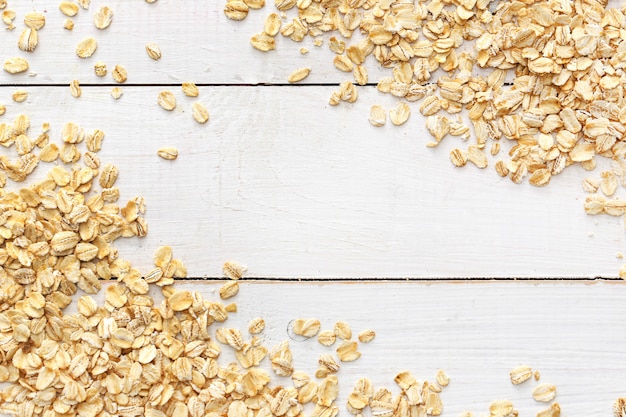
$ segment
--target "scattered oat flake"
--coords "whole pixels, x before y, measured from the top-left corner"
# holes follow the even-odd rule
[[[37,30],[29,28],[23,30],[18,40],[18,46],[22,51],[29,52],[33,52],[36,48],[38,44],[38,35]]]
[[[243,277],[243,275],[246,271],[248,269],[244,266],[232,261],[226,261],[223,265],[222,269],[225,276],[233,280],[237,280]]]
[[[5,60],[3,69],[7,72],[11,74],[15,74],[24,72],[28,70],[29,66],[28,62],[26,59],[19,57],[13,57]]]
[[[249,333],[255,335],[260,333],[264,330],[265,326],[265,322],[263,318],[255,318],[250,321],[248,325],[248,329]]]
[[[64,29],[71,31],[74,27],[74,23],[72,19],[69,18],[64,21],[64,26],[63,24]]]
[[[518,415],[518,411],[515,408],[512,402],[508,400],[496,400],[491,403],[489,407],[490,417],[514,417]]]
[[[368,119],[371,124],[376,127],[381,127],[385,125],[387,116],[386,111],[382,106],[378,105],[373,105],[370,109],[370,115]]]
[[[72,2],[68,1],[62,1],[59,5],[59,10],[65,15],[69,17],[73,17],[74,16],[78,13],[79,9],[78,5]]]
[[[282,23],[279,14],[273,13],[266,17],[264,24],[264,33],[269,36],[273,36],[277,35],[280,29]]]
[[[31,29],[38,30],[42,29],[45,25],[45,16],[41,13],[33,11],[28,13],[24,17],[24,23],[27,27]]]
[[[300,68],[291,73],[288,78],[288,82],[291,83],[296,83],[303,80],[310,74],[311,70],[312,69],[308,68],[304,67],[305,68]]]
[[[150,58],[156,61],[160,59],[162,55],[159,45],[153,42],[151,42],[146,44],[145,48],[147,53]]]
[[[205,124],[209,119],[209,113],[205,106],[202,104],[198,102],[197,102],[192,105],[192,114],[195,121],[201,124]]]
[[[363,331],[358,335],[358,340],[362,343],[368,343],[372,341],[376,336],[376,332],[370,329],[368,329]]]
[[[550,407],[537,413],[537,417],[560,417],[561,411],[560,405],[557,403],[553,403]]]
[[[199,91],[196,85],[192,82],[183,82],[181,87],[184,94],[189,97],[198,97],[199,93]]]
[[[121,65],[116,65],[111,73],[113,78],[115,82],[119,83],[123,83],[127,81],[127,72],[126,68]]]
[[[111,95],[113,98],[117,100],[118,99],[123,95],[123,91],[122,88],[118,87],[115,87],[111,89]]]
[[[299,335],[310,338],[318,334],[320,330],[320,321],[316,319],[297,319],[292,322],[292,329],[294,334]]]
[[[487,167],[488,163],[487,158],[483,150],[473,145],[469,145],[467,152],[467,159],[479,168],[483,169]]]
[[[168,111],[171,111],[175,109],[176,105],[176,99],[173,93],[169,91],[163,91],[159,93],[157,101],[159,105],[160,106],[164,109]]]
[[[166,147],[158,150],[157,153],[161,158],[168,160],[175,160],[178,156],[178,151],[176,148],[172,147]]]
[[[76,48],[76,54],[81,58],[88,58],[92,56],[95,52],[98,46],[97,42],[94,38],[88,37],[90,38],[86,38],[79,43]]]
[[[318,335],[317,339],[319,343],[325,346],[330,346],[334,344],[336,340],[336,336],[333,330],[325,330],[325,331],[321,331]]]
[[[76,98],[80,97],[82,93],[82,91],[78,80],[73,80],[70,84],[70,91],[72,96]]]
[[[532,393],[533,398],[537,401],[542,402],[548,402],[554,399],[556,395],[556,386],[551,384],[543,383],[535,387]]]
[[[107,75],[107,68],[106,63],[98,61],[94,66],[94,71],[97,77],[103,77]]]
[[[108,28],[112,22],[113,18],[113,10],[106,6],[102,6],[95,13],[93,18],[95,27],[101,30]]]
[[[26,91],[22,90],[17,90],[12,94],[12,98],[14,102],[20,103],[24,102],[28,97],[28,93]]]
[[[248,14],[249,8],[247,4],[242,0],[228,0],[224,8],[224,13],[229,19],[238,21],[246,18]]]
[[[510,377],[511,383],[517,385],[522,383],[530,379],[533,374],[532,370],[529,366],[524,365],[513,368],[510,372]]]
[[[230,281],[222,285],[222,286],[219,290],[220,298],[225,300],[233,297],[239,292],[239,288],[238,281]]]
[[[273,37],[268,35],[264,33],[260,33],[252,36],[250,41],[252,46],[256,49],[263,52],[267,52],[275,49],[275,41]]]
[[[407,121],[410,116],[410,108],[408,104],[404,102],[399,102],[396,107],[389,111],[390,120],[394,125],[399,126],[403,124]]]

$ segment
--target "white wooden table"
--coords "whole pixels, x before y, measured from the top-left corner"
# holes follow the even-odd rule
[[[317,317],[329,328],[337,319],[351,322],[355,330],[371,327],[378,332],[377,340],[362,349],[363,358],[342,370],[341,410],[354,379],[367,374],[378,385],[393,387],[393,375],[407,368],[423,378],[433,378],[438,367],[446,369],[453,381],[444,394],[445,416],[454,416],[467,409],[486,414],[490,400],[511,398],[525,416],[543,408],[530,397],[531,384],[514,387],[508,381],[508,370],[524,362],[542,371],[542,382],[557,383],[563,416],[609,415],[613,400],[626,393],[625,287],[615,280],[622,262],[615,254],[626,250],[623,219],[585,216],[581,180],[589,175],[598,178],[606,160],[591,174],[575,166],[554,178],[548,187],[536,188],[497,177],[492,164],[483,171],[471,166],[456,169],[447,158],[451,148],[467,146],[457,138],[446,138],[437,149],[424,146],[430,139],[415,103],[406,125],[375,128],[367,121],[370,105],[379,104],[391,109],[397,99],[376,91],[376,80],[388,74],[370,61],[370,85],[360,87],[356,104],[327,105],[332,90],[351,75],[336,71],[327,42],[316,48],[310,38],[299,44],[278,36],[276,52],[262,53],[250,47],[249,36],[261,31],[263,19],[274,9],[272,2],[239,23],[225,18],[222,1],[160,0],[153,4],[128,0],[92,1],[91,9],[78,12],[73,32],[61,28],[65,19],[54,2],[9,0],[9,7],[17,11],[16,30],[0,32],[0,59],[21,55],[30,61],[30,71],[15,76],[0,71],[0,102],[8,106],[0,123],[9,122],[20,113],[28,114],[36,131],[44,120],[51,123],[51,137],[59,139],[61,125],[72,120],[88,130],[99,128],[106,132],[101,159],[119,166],[121,199],[145,196],[150,230],[147,238],[118,240],[121,255],[146,272],[151,266],[154,249],[168,244],[187,266],[190,279],[219,278],[224,260],[235,260],[248,266],[248,277],[238,297],[239,310],[232,324],[244,326],[250,318],[261,315],[268,321],[267,343],[285,340],[288,321],[298,317]],[[35,53],[17,50],[23,14],[34,9],[45,13],[47,21]],[[110,77],[97,78],[92,68],[96,61],[125,65],[129,73],[123,96],[116,101],[108,93],[116,85]],[[194,81],[212,117],[207,125],[198,125],[191,117],[191,100],[179,89],[182,81]],[[298,363],[312,370],[321,345],[293,342]],[[104,3],[115,11],[113,24],[104,32],[93,27],[92,14]],[[73,53],[77,42],[92,35],[100,45],[92,58],[82,60]],[[165,89],[176,93],[178,108],[168,113],[157,105],[157,94]],[[303,65],[313,68],[310,76],[298,85],[287,85],[287,75]],[[157,148],[174,145],[181,153],[175,162],[156,157]],[[164,55],[157,63],[146,56],[145,43],[158,42]],[[210,294],[219,284],[197,280],[182,284]],[[71,97],[68,83],[75,78],[82,84],[82,98]],[[12,103],[11,94],[21,88],[30,94],[25,103]],[[311,51],[302,56],[301,46]]]

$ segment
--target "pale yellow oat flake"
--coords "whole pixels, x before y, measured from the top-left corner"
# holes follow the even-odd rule
[[[76,54],[81,58],[88,58],[92,56],[95,52],[98,46],[97,41],[93,38],[89,37],[84,39],[77,45],[76,50]]]
[[[391,121],[394,125],[399,126],[405,123],[409,119],[410,115],[410,108],[408,104],[404,102],[399,102],[396,107],[389,111],[389,116]]]
[[[209,121],[209,113],[205,106],[199,102],[197,102],[192,105],[192,114],[195,121],[201,124],[204,124]]]
[[[296,70],[289,75],[288,80],[289,83],[296,83],[301,81],[305,79],[310,74],[311,70],[310,68],[304,67]]]
[[[183,82],[181,86],[184,94],[189,97],[198,97],[199,93],[199,91],[196,85],[192,82]]]
[[[242,0],[228,0],[224,8],[224,13],[229,19],[238,21],[246,18],[249,10],[249,6]]]
[[[73,97],[77,98],[81,96],[82,92],[80,85],[78,80],[72,80],[70,84],[70,92]]]
[[[555,398],[556,394],[556,386],[552,384],[542,383],[535,387],[532,393],[533,398],[537,401],[542,402],[548,402]]]
[[[38,35],[37,30],[29,28],[23,30],[18,40],[18,47],[23,51],[29,52],[33,52],[36,48],[38,44]]]
[[[12,94],[12,98],[14,102],[20,103],[24,102],[28,97],[28,93],[24,90],[17,90]]]
[[[156,61],[158,61],[162,56],[162,54],[159,45],[153,42],[150,42],[146,44],[145,48],[147,53],[150,58]]]
[[[275,49],[275,39],[271,36],[265,33],[261,33],[252,36],[250,41],[252,46],[256,49],[263,52],[267,52]]]
[[[123,95],[123,90],[119,87],[115,87],[111,89],[111,95],[113,98],[117,100],[118,99]]]
[[[3,67],[5,71],[11,74],[15,74],[24,72],[28,70],[29,66],[28,62],[26,59],[19,57],[13,57],[7,58],[4,62],[4,67]]]
[[[320,330],[320,321],[316,319],[296,319],[293,323],[293,331],[296,335],[300,335],[308,338],[312,337],[318,334]]]
[[[517,385],[522,383],[528,380],[532,377],[533,373],[531,368],[525,365],[521,365],[512,369],[510,372],[510,377],[511,383]]]
[[[45,25],[46,20],[44,15],[42,13],[33,11],[28,13],[24,17],[24,24],[29,28],[36,30],[42,29]]]
[[[370,109],[370,114],[368,119],[371,124],[376,127],[381,127],[385,125],[387,116],[386,110],[382,106],[378,105],[373,105]]]
[[[79,6],[74,3],[69,1],[62,1],[59,5],[59,10],[65,15],[69,17],[77,16],[76,15],[79,10]]]
[[[374,330],[368,329],[363,331],[358,335],[358,340],[362,343],[368,343],[372,341],[376,336],[376,334]]]
[[[111,73],[113,78],[115,82],[119,83],[123,83],[127,81],[127,77],[128,75],[127,71],[125,67],[121,65],[116,65]]]
[[[95,75],[99,77],[103,77],[107,75],[108,72],[107,67],[105,63],[99,61],[94,65],[94,69]]]
[[[249,333],[255,335],[260,333],[264,330],[265,326],[265,322],[263,318],[258,317],[251,320],[248,325],[248,329]]]
[[[178,151],[176,148],[172,147],[166,147],[158,150],[157,153],[161,158],[168,160],[173,160],[177,159],[178,155]]]
[[[112,22],[113,18],[113,13],[112,9],[106,6],[101,6],[94,15],[93,19],[95,27],[101,30],[108,28]]]

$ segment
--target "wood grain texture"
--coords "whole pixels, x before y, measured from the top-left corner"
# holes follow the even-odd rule
[[[98,61],[105,62],[110,70],[119,63],[128,69],[128,84],[175,84],[188,81],[204,84],[232,84],[287,83],[287,76],[298,67],[308,66],[312,68],[311,74],[303,83],[336,83],[353,78],[351,74],[339,72],[332,63],[335,54],[328,49],[328,33],[322,47],[313,46],[313,38],[308,37],[301,43],[277,35],[277,50],[264,53],[254,49],[250,43],[251,36],[262,31],[265,17],[276,10],[271,0],[262,10],[252,10],[244,21],[230,21],[223,12],[224,1],[161,0],[149,5],[143,1],[113,0],[104,2],[94,0],[89,10],[80,10],[74,20],[75,26],[72,32],[62,28],[66,18],[54,3],[38,0],[25,2],[14,0],[8,4],[16,11],[15,30],[0,32],[2,61],[8,56],[23,56],[31,63],[29,73],[12,75],[0,70],[0,83],[21,84],[67,84],[75,78],[86,84],[114,83],[111,76],[100,78],[94,75],[93,66]],[[39,45],[34,53],[21,52],[17,46],[18,37],[24,28],[23,15],[34,9],[46,15],[46,25],[39,33]],[[98,30],[93,23],[93,14],[101,5],[106,5],[114,11],[113,23],[107,30]],[[98,49],[91,58],[81,59],[75,55],[76,45],[87,36],[98,40]],[[144,45],[149,42],[155,42],[161,47],[163,57],[156,62],[148,57]],[[387,71],[381,71],[373,59],[367,63],[372,83]],[[304,56],[298,51],[303,46],[311,52]],[[290,19],[296,16],[295,8],[288,13]]]
[[[199,100],[207,106],[212,117],[207,125],[197,125],[190,113],[192,100],[174,88],[179,107],[168,113],[156,104],[159,87],[128,87],[119,102],[110,98],[108,87],[84,88],[81,99],[70,97],[69,88],[25,88],[30,94],[27,103],[11,104],[0,122],[9,122],[21,112],[31,115],[34,137],[44,120],[52,123],[51,137],[58,142],[63,124],[73,120],[89,131],[98,127],[106,132],[101,159],[119,166],[122,201],[142,194],[148,202],[149,237],[119,242],[120,253],[147,272],[154,250],[161,245],[172,245],[176,255],[184,260],[192,277],[219,276],[222,261],[231,259],[250,265],[249,277],[340,277],[347,278],[382,277],[453,278],[480,277],[616,277],[621,261],[614,254],[624,249],[622,218],[586,216],[583,210],[584,194],[579,183],[591,174],[574,167],[555,177],[547,188],[536,188],[527,184],[517,185],[497,176],[492,165],[483,171],[473,166],[454,168],[447,157],[451,148],[467,146],[459,138],[446,138],[437,149],[424,147],[430,139],[421,117],[415,113],[405,126],[374,128],[367,121],[369,106],[375,102],[391,108],[394,98],[380,94],[372,87],[360,89],[360,100],[353,105],[327,106],[327,100],[334,87],[201,87]],[[155,155],[158,148],[175,145],[181,152],[177,161],[164,161]],[[8,102],[12,88],[1,88],[0,102]],[[37,170],[39,177],[45,174],[44,163]]]
[[[392,378],[401,371],[410,370],[416,378],[433,381],[438,369],[444,369],[451,378],[451,384],[443,392],[444,416],[459,416],[463,410],[472,410],[476,416],[487,415],[489,402],[499,399],[510,399],[520,411],[520,416],[533,416],[546,406],[532,399],[531,392],[538,383],[532,380],[515,387],[509,381],[509,370],[524,363],[541,372],[540,381],[557,385],[557,398],[564,416],[610,416],[612,403],[626,392],[624,350],[626,342],[623,319],[626,314],[626,285],[599,283],[588,285],[544,282],[540,285],[525,283],[375,283],[350,284],[328,283],[275,283],[241,282],[240,294],[230,300],[238,303],[238,312],[230,315],[224,326],[245,330],[251,318],[264,317],[267,329],[260,335],[264,345],[269,348],[287,339],[293,352],[295,368],[314,374],[320,353],[334,353],[335,347],[325,348],[316,341],[290,337],[289,322],[298,318],[317,318],[322,322],[322,330],[332,329],[336,321],[346,321],[351,326],[354,338],[361,330],[372,329],[378,334],[370,344],[360,344],[361,358],[353,363],[342,363],[338,374],[340,390],[338,405],[344,416],[346,398],[358,378],[368,376],[376,387],[387,387],[397,394],[399,390]],[[217,292],[220,284],[215,282],[179,283],[178,288],[200,291],[209,301],[219,299]],[[223,365],[235,360],[231,350],[225,347],[219,361]],[[291,381],[284,377],[275,381],[291,387]],[[269,369],[267,358],[261,365]],[[209,328],[211,336],[218,325]]]

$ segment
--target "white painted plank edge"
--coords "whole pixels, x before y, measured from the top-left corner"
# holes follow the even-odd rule
[[[621,264],[615,253],[624,250],[624,230],[621,218],[585,216],[581,178],[599,175],[599,169],[591,174],[574,167],[555,178],[547,188],[535,188],[527,184],[517,185],[497,176],[492,165],[484,171],[471,166],[454,168],[447,157],[451,148],[467,146],[459,138],[445,138],[438,149],[424,147],[430,139],[420,115],[415,112],[405,126],[374,128],[366,121],[370,104],[393,105],[393,98],[379,93],[372,87],[360,89],[360,100],[353,105],[327,106],[332,87],[202,87],[199,100],[207,105],[212,117],[207,125],[198,125],[189,114],[192,101],[177,90],[178,108],[169,113],[155,104],[159,88],[126,88],[124,96],[115,103],[106,87],[84,88],[81,99],[73,99],[66,88],[27,88],[29,99],[23,104],[11,104],[0,122],[10,122],[20,111],[32,116],[32,136],[36,136],[43,121],[52,123],[51,137],[58,142],[63,123],[73,120],[89,130],[100,128],[106,132],[101,160],[119,165],[122,201],[142,194],[147,199],[150,231],[146,238],[117,241],[122,254],[145,272],[151,267],[151,255],[159,245],[171,245],[187,265],[191,277],[220,276],[222,261],[230,259],[249,265],[249,277],[407,277],[432,278],[497,277],[615,277]],[[155,156],[157,148],[175,145],[180,151],[179,159],[170,163]],[[0,102],[7,102],[13,89],[0,88]],[[44,174],[43,163],[37,173]]]
[[[472,410],[477,416],[488,415],[489,402],[499,399],[510,399],[520,411],[520,416],[533,416],[546,406],[533,400],[530,393],[538,383],[532,380],[515,387],[509,382],[509,370],[524,363],[541,372],[541,382],[557,385],[557,398],[564,416],[610,416],[612,403],[620,396],[626,395],[626,362],[624,354],[626,335],[623,318],[626,314],[626,285],[599,283],[592,284],[570,283],[396,283],[269,283],[241,282],[240,293],[232,300],[238,304],[238,312],[230,315],[224,326],[245,330],[251,318],[264,317],[267,329],[260,336],[268,349],[285,340],[289,341],[296,369],[314,374],[319,354],[334,353],[334,348],[323,347],[315,340],[295,340],[289,337],[288,327],[291,320],[298,318],[318,318],[322,324],[322,330],[331,329],[338,320],[349,322],[354,337],[364,329],[374,329],[377,335],[370,344],[360,344],[361,358],[355,362],[342,364],[338,374],[340,389],[338,404],[341,416],[346,416],[345,402],[356,380],[364,376],[369,377],[376,387],[387,387],[395,393],[400,392],[392,379],[399,371],[410,370],[416,378],[433,381],[438,369],[444,369],[451,378],[451,384],[443,391],[444,417],[457,416],[464,410]],[[177,288],[200,291],[206,299],[217,300],[220,283],[198,282],[177,283]],[[229,349],[224,347],[220,363],[225,364],[235,360]],[[278,380],[291,387],[290,379]],[[212,336],[217,325],[209,329]],[[266,359],[261,366],[270,367]]]
[[[67,84],[75,78],[86,84],[113,83],[111,76],[100,78],[94,75],[93,66],[98,61],[105,62],[110,70],[119,63],[128,69],[128,83],[147,84],[168,84],[189,81],[206,84],[224,84],[286,83],[288,75],[297,68],[307,66],[312,68],[312,73],[303,83],[338,83],[345,80],[353,80],[352,74],[341,73],[332,64],[335,54],[328,49],[329,34],[324,35],[324,45],[316,48],[311,37],[297,43],[279,34],[276,38],[277,50],[264,53],[253,48],[250,43],[251,36],[262,31],[265,17],[276,10],[271,0],[262,10],[252,10],[244,21],[237,22],[228,19],[223,12],[224,1],[164,0],[151,4],[141,1],[115,0],[93,1],[89,10],[80,10],[74,19],[75,25],[71,32],[62,28],[66,17],[58,9],[58,3],[36,0],[27,2],[12,0],[8,6],[17,12],[14,31],[0,30],[0,57],[3,63],[7,56],[22,56],[31,63],[28,73],[12,75],[0,70],[0,84]],[[43,12],[47,20],[46,25],[39,33],[39,45],[33,53],[20,51],[17,46],[18,37],[24,28],[23,15],[33,10]],[[97,52],[90,59],[79,59],[75,53],[76,44],[86,37],[94,37],[98,42]],[[113,23],[105,30],[98,30],[93,23],[93,15],[104,4],[114,11]],[[149,58],[144,48],[147,42],[156,42],[164,55],[156,62]],[[370,74],[370,81],[375,82],[383,72],[372,58],[367,64]],[[304,56],[298,51],[304,46],[311,52]],[[296,14],[295,9],[288,12],[290,21]]]

